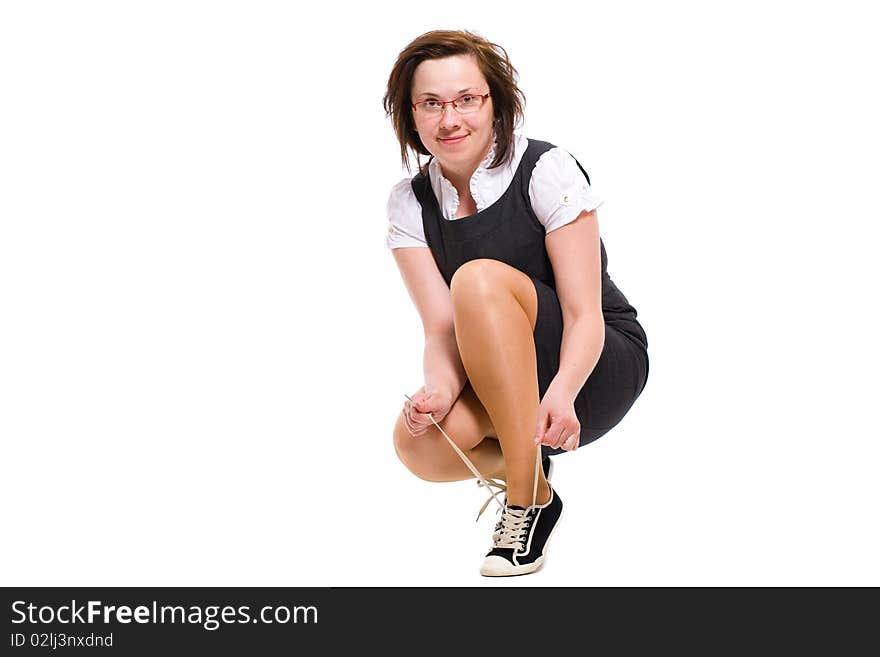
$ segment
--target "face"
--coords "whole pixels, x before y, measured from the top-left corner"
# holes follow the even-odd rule
[[[491,95],[477,112],[461,114],[450,104],[445,105],[439,115],[426,115],[420,107],[413,111],[416,128],[423,144],[444,168],[459,173],[473,172],[488,153],[494,140],[494,109]],[[476,59],[470,55],[458,55],[440,59],[426,60],[419,64],[414,73],[411,102],[416,103],[430,98],[445,101],[455,99],[465,93],[484,94],[490,91],[488,83],[479,68]],[[457,141],[445,141],[448,137],[463,137]]]

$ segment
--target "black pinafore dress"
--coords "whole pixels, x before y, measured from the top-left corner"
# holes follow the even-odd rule
[[[487,258],[501,261],[521,271],[530,277],[536,289],[538,301],[538,315],[534,333],[539,391],[541,400],[559,369],[563,324],[562,311],[556,291],[554,271],[545,246],[545,229],[532,210],[528,190],[532,172],[540,156],[554,146],[547,142],[529,139],[527,148],[506,191],[495,203],[476,214],[451,221],[444,218],[428,177],[420,173],[412,179],[411,186],[421,206],[425,237],[440,271],[448,286],[457,268],[472,259]],[[648,374],[647,337],[637,318],[637,312],[607,274],[607,254],[600,238],[602,274],[602,306],[606,329],[605,343],[600,358],[574,402],[575,411],[581,424],[580,446],[592,442],[613,428],[624,416],[644,389]],[[565,452],[544,445],[542,451],[544,456]],[[588,183],[588,174],[576,160]]]

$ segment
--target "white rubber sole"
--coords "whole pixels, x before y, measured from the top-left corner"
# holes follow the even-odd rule
[[[496,556],[490,556],[486,558],[480,569],[480,574],[489,577],[494,577],[515,576],[529,574],[535,572],[541,568],[544,562],[555,532],[562,520],[565,513],[565,506],[563,505],[560,515],[550,534],[544,547],[544,554],[532,563],[517,566],[511,563],[502,557]]]

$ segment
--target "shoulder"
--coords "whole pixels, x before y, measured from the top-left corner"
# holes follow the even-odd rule
[[[579,170],[578,164],[570,152],[549,141],[531,138],[523,139],[522,150],[524,154],[524,164],[528,171],[528,175],[539,179],[557,177],[561,175],[572,175]]]
[[[413,178],[404,178],[393,185],[387,199],[386,209],[390,221],[397,218],[421,214],[421,206],[413,190],[412,184]]]
[[[572,154],[564,148],[552,146],[541,154],[534,168],[529,185],[529,198],[536,216],[549,232],[575,219],[581,211],[595,209],[604,202],[592,187],[586,174]]]
[[[533,169],[530,184],[531,188],[567,189],[576,186],[589,188],[591,184],[589,176],[579,161],[567,150],[561,147],[551,145],[548,149],[542,152]]]
[[[403,178],[392,186],[389,196],[388,202],[400,200],[413,193],[411,184],[412,180],[411,178]]]
[[[535,170],[536,173],[540,171],[540,176],[544,176],[562,173],[572,173],[579,170],[574,156],[567,150],[563,148],[547,142],[535,142],[545,146],[536,163]]]
[[[548,147],[552,147],[551,143],[526,136],[520,133],[514,133],[513,148],[515,164],[514,168],[522,159],[524,164],[528,164],[529,159],[532,161],[532,166],[534,166],[534,162]]]
[[[392,186],[387,200],[386,209],[387,223],[386,246],[390,249],[406,246],[427,246],[424,236],[421,215],[421,207],[412,189],[412,178],[404,178]]]

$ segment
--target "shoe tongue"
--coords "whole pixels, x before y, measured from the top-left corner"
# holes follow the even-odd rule
[[[512,510],[523,511],[527,510],[523,507],[516,505],[508,505],[507,509]]]

